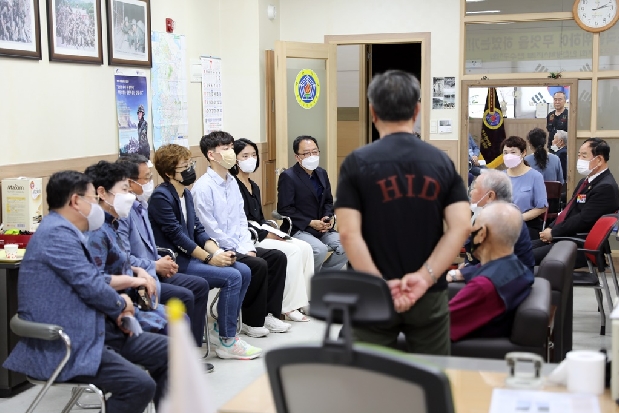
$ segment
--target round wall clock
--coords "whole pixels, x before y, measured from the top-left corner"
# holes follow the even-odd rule
[[[573,8],[573,13],[574,19],[579,26],[584,30],[595,33],[601,32],[607,30],[615,24],[619,18],[619,12],[617,9],[617,0],[575,0]]]

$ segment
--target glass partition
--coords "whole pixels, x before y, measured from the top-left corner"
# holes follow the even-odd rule
[[[598,81],[597,123],[597,130],[619,130],[619,116],[617,116],[617,108],[619,105],[619,79],[603,79]]]
[[[572,11],[574,0],[520,0],[516,1],[510,0],[467,0],[465,10],[467,16],[480,15],[494,15],[528,13],[541,13],[564,12]]]

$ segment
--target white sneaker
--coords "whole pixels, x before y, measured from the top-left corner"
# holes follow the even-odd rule
[[[216,347],[220,345],[220,338],[219,333],[218,324],[219,323],[215,322],[212,329],[209,329],[209,340],[211,344],[212,345]]]
[[[258,357],[262,354],[262,349],[251,345],[242,340],[237,336],[234,341],[233,345],[227,346],[220,340],[221,345],[216,348],[216,352],[217,356],[223,359],[230,359],[249,360],[254,359]]]
[[[268,329],[264,327],[252,327],[247,325],[243,323],[242,325],[241,332],[245,333],[248,336],[257,338],[267,336],[269,333],[269,329]]]
[[[286,332],[290,329],[291,325],[280,320],[276,318],[270,313],[265,317],[265,322],[264,326],[269,331],[275,333],[282,333]]]

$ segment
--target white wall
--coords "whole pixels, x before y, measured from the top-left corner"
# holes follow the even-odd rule
[[[431,32],[431,76],[437,77],[456,76],[457,83],[456,109],[432,110],[429,116],[432,120],[445,119],[452,119],[453,134],[431,135],[434,138],[458,140],[459,116],[459,77],[460,0],[390,0],[386,2],[371,0],[314,0],[309,9],[307,2],[289,0],[281,2],[281,40],[324,43],[324,35],[339,35],[377,33]]]
[[[258,6],[259,36],[259,76],[260,96],[259,104],[260,110],[259,115],[260,125],[259,134],[254,134],[255,138],[249,138],[255,141],[266,142],[266,111],[272,109],[266,102],[266,69],[265,50],[274,50],[275,45],[275,41],[280,39],[280,23],[281,19],[280,8],[280,0],[258,0]],[[269,4],[275,6],[277,14],[275,20],[269,20],[267,14],[267,8]]]

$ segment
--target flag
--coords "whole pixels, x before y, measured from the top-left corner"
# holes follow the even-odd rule
[[[177,299],[172,299],[167,302],[169,341],[169,362],[168,391],[160,403],[158,413],[215,413],[215,408],[209,398],[209,389],[195,344],[184,316],[185,308],[181,301]]]
[[[489,88],[482,120],[482,127],[480,145],[480,151],[489,168],[496,167],[502,163],[502,155],[500,146],[506,137],[504,125],[504,117],[500,107],[496,87]]]

